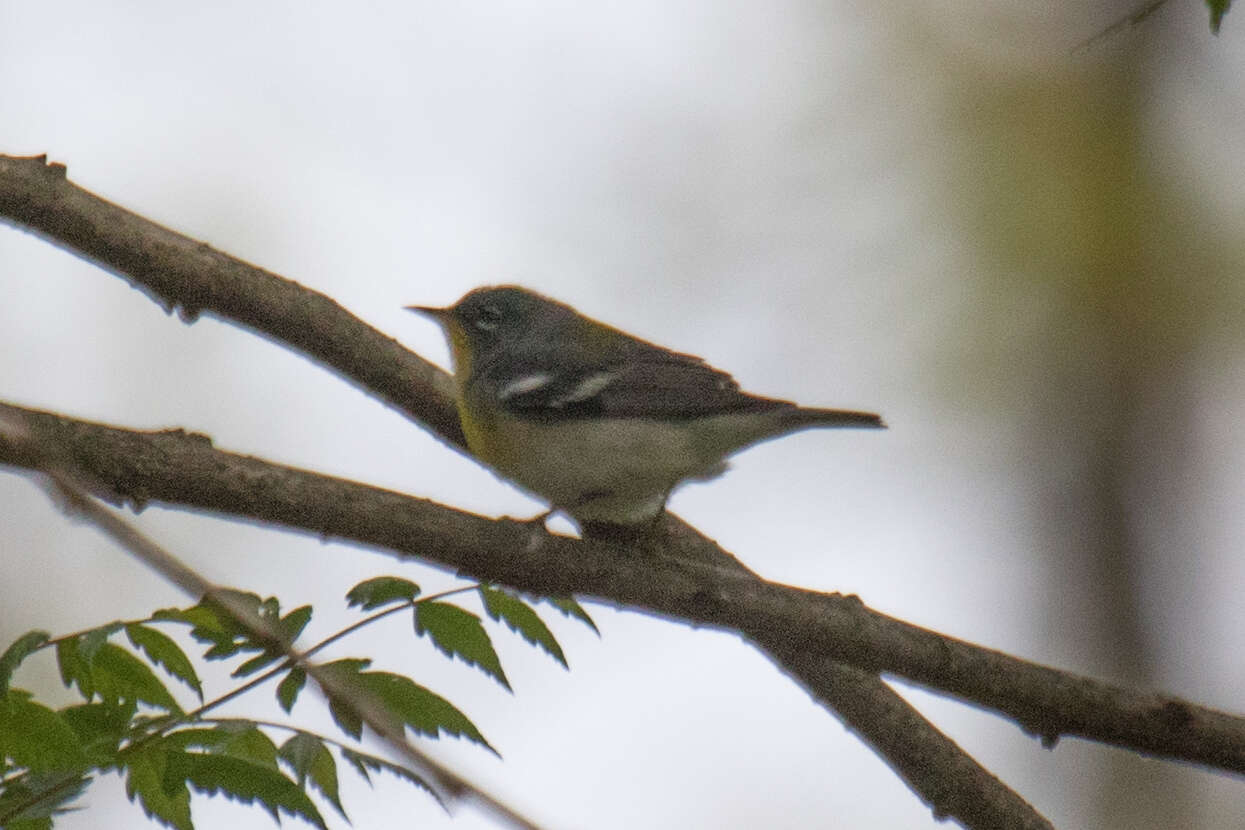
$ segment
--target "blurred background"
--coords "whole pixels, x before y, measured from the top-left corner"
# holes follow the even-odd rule
[[[1038,661],[1243,712],[1245,440],[1239,427],[1245,406],[1245,28],[1236,9],[1212,37],[1204,4],[1178,0],[1085,49],[1078,45],[1132,9],[1127,3],[664,3],[108,3],[0,0],[0,153],[51,154],[78,184],[152,219],[330,295],[358,316],[445,365],[439,331],[400,306],[449,303],[476,284],[518,281],[662,344],[706,356],[758,393],[884,413],[888,433],[809,432],[741,454],[726,479],[678,492],[671,507],[769,579],[858,595],[871,606],[912,622]],[[571,660],[569,673],[502,630],[494,634],[515,695],[461,664],[449,664],[395,619],[335,652],[378,655],[378,667],[410,673],[466,710],[505,759],[448,738],[425,747],[548,828],[939,827],[880,760],[739,639],[592,605],[602,637],[547,613]],[[211,434],[219,447],[368,482],[491,515],[534,515],[541,507],[320,368],[248,332],[205,318],[188,327],[115,278],[27,234],[0,227],[0,400],[137,428],[179,427]],[[1062,828],[1222,828],[1243,822],[1245,782],[1067,739],[1049,752],[1000,719],[901,685],[900,692]],[[61,633],[185,601],[93,531],[65,520],[25,476],[0,474],[0,643],[36,627]],[[358,579],[395,572],[436,591],[455,580],[360,548],[154,507],[134,521],[215,580],[318,608],[308,634],[321,637],[351,620],[341,596]],[[471,808],[450,819],[425,795],[382,777],[372,794],[344,769],[344,799],[355,826],[495,827]],[[63,828],[136,827],[143,821],[115,776],[97,782]],[[199,828],[272,826],[261,810],[197,796],[192,807]],[[68,703],[48,657],[25,665],[17,683]],[[262,718],[279,715],[266,688],[230,710]],[[331,732],[323,707],[306,695],[294,715]]]

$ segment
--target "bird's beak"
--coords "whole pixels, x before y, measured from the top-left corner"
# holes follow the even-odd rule
[[[432,319],[440,324],[445,324],[448,320],[452,311],[451,307],[437,307],[412,305],[404,307],[406,310],[421,314]]]

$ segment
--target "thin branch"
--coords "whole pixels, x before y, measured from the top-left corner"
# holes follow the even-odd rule
[[[328,298],[138,217],[69,183],[62,165],[46,165],[44,158],[26,159],[0,157],[0,216],[118,274],[153,297],[168,311],[179,307],[189,322],[203,311],[239,323],[322,362],[350,382],[421,423],[460,450],[465,445],[449,392],[450,380],[443,372],[358,320]],[[873,675],[833,664],[832,655],[786,648],[791,640],[786,630],[776,629],[748,633],[773,659],[888,762],[937,815],[955,817],[971,828],[1048,828],[1050,824]],[[247,516],[248,506],[230,499],[230,507],[200,503],[190,482],[166,479],[158,496],[141,474],[127,486],[113,479],[109,488],[137,504],[148,498]],[[745,582],[757,579],[714,543],[671,516],[668,550],[743,575]],[[276,521],[293,527],[315,515],[298,505],[298,493],[271,494],[286,500]],[[512,535],[492,524],[476,528],[473,539],[510,545]],[[363,529],[355,536],[341,528],[336,534],[384,547]],[[360,511],[348,524],[374,513],[363,501],[348,505]],[[445,516],[434,509],[421,512],[434,528]],[[407,553],[427,558],[429,547]],[[353,497],[367,500],[371,495],[354,491]],[[936,759],[938,763],[918,764],[919,758]],[[250,484],[264,490],[260,479]],[[179,431],[170,438],[188,438]]]

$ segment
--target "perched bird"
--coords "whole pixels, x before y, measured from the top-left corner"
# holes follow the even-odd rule
[[[450,307],[407,306],[441,324],[450,344],[460,421],[471,452],[504,476],[574,518],[582,528],[643,525],[659,517],[672,490],[684,480],[713,478],[725,470],[725,458],[748,446],[798,430],[816,427],[885,427],[878,414],[803,407],[787,401],[751,395],[741,391],[733,378],[697,357],[665,349],[583,315],[571,307],[515,285],[476,288]]]

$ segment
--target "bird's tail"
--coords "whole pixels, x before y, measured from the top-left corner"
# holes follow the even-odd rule
[[[787,417],[792,429],[797,429],[809,427],[874,428],[883,429],[887,426],[878,414],[866,412],[832,409],[793,407]]]

